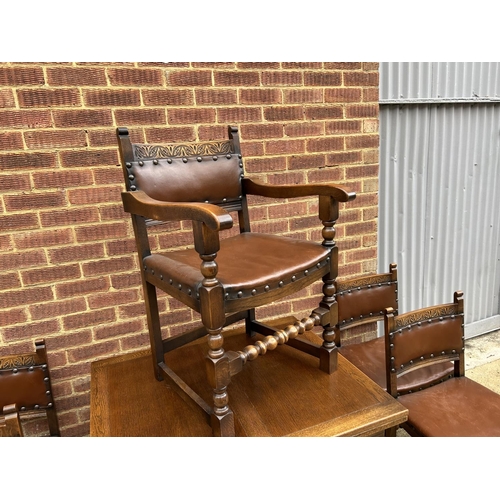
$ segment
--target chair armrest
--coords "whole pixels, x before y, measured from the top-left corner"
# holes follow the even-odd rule
[[[204,203],[188,202],[167,202],[155,200],[142,191],[132,192],[121,192],[124,210],[127,212],[156,220],[167,221],[192,220],[204,223],[208,228],[216,231],[228,229],[233,226],[233,221],[231,215],[224,209],[216,205]]]
[[[347,202],[355,199],[356,193],[347,191],[344,187],[333,184],[322,184],[292,185],[270,185],[257,182],[248,178],[242,179],[244,192],[247,194],[278,198],[292,198],[310,196],[316,195],[321,196],[329,196],[340,202]]]

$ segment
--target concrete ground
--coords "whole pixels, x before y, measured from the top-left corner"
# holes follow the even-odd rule
[[[466,340],[465,345],[465,376],[479,383],[500,394],[500,331],[496,331]],[[409,437],[407,433],[402,429],[398,429],[397,434],[398,437]]]

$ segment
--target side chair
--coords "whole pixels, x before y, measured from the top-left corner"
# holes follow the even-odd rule
[[[16,404],[10,404],[4,406],[1,414],[0,415],[0,437],[21,437],[24,435],[19,415]]]
[[[19,415],[45,412],[47,419],[50,436],[60,436],[60,432],[54,399],[52,391],[50,374],[48,364],[45,340],[36,340],[35,345],[35,352],[16,355],[0,356],[0,409],[5,420],[12,420],[18,411]]]
[[[401,425],[411,436],[457,437],[476,436],[500,436],[500,395],[465,376],[464,356],[465,350],[463,292],[457,291],[454,295],[454,302],[421,309],[396,316],[391,308],[385,309],[386,379],[389,393],[409,410],[408,421]],[[404,374],[417,373],[443,361],[452,364],[453,370],[447,375],[424,379],[418,387],[406,388],[400,382]]]
[[[319,358],[319,368],[329,374],[337,369],[337,350],[334,340],[334,326],[337,322],[334,292],[338,266],[334,227],[339,215],[339,203],[354,200],[355,194],[341,186],[330,184],[268,185],[246,177],[237,127],[228,126],[228,140],[182,144],[152,144],[132,143],[128,129],[118,127],[117,136],[126,189],[122,196],[124,210],[131,214],[140,265],[155,376],[158,380],[167,379],[185,400],[193,404],[202,411],[216,436],[233,436],[235,430],[228,389],[231,378],[241,371],[246,363],[286,342]],[[322,243],[277,235],[252,232],[248,209],[249,195],[279,199],[315,196],[319,204],[318,218],[322,225]],[[164,360],[165,353],[205,336],[207,340],[206,373],[214,397],[211,402],[205,401],[171,370]],[[309,317],[281,327],[273,327],[256,320],[255,308],[283,299],[319,280],[323,280],[323,296],[318,299],[319,304]],[[162,337],[156,289],[162,290],[199,314],[204,326],[166,339]],[[148,240],[148,227],[163,221],[192,221],[193,246],[187,249],[152,252]],[[223,329],[243,319],[251,343],[237,351],[224,351]],[[295,337],[316,326],[322,326],[322,346]],[[238,223],[240,233],[226,237],[225,232]]]

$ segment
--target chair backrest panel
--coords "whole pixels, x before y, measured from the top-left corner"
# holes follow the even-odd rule
[[[388,307],[392,307],[397,314],[398,306],[398,297],[397,268],[396,264],[390,264],[390,273],[373,274],[358,278],[344,279],[338,278],[336,284],[336,293],[335,297],[338,304],[338,325],[341,330],[360,324],[382,320],[384,316],[384,310]]]
[[[231,202],[240,202],[242,194],[241,184],[242,164],[241,159],[235,154],[228,153],[224,155],[220,155],[159,159],[146,159],[127,163],[127,175],[129,182],[129,191],[142,190],[152,198],[160,201],[181,202],[208,202],[214,204],[221,204]]]

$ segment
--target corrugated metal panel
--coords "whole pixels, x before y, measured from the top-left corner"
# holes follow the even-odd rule
[[[400,281],[400,311],[407,311],[433,304],[451,301],[454,290],[463,289],[465,296],[466,318],[466,336],[472,336],[500,326],[500,274],[498,270],[500,258],[500,218],[498,214],[500,179],[500,105],[494,102],[441,104],[406,103],[398,105],[381,106],[380,119],[381,155],[379,217],[379,269],[384,272],[391,261],[398,262]],[[452,98],[497,97],[500,93],[500,63],[381,63],[381,104],[386,99],[402,99],[438,97],[444,100]]]

